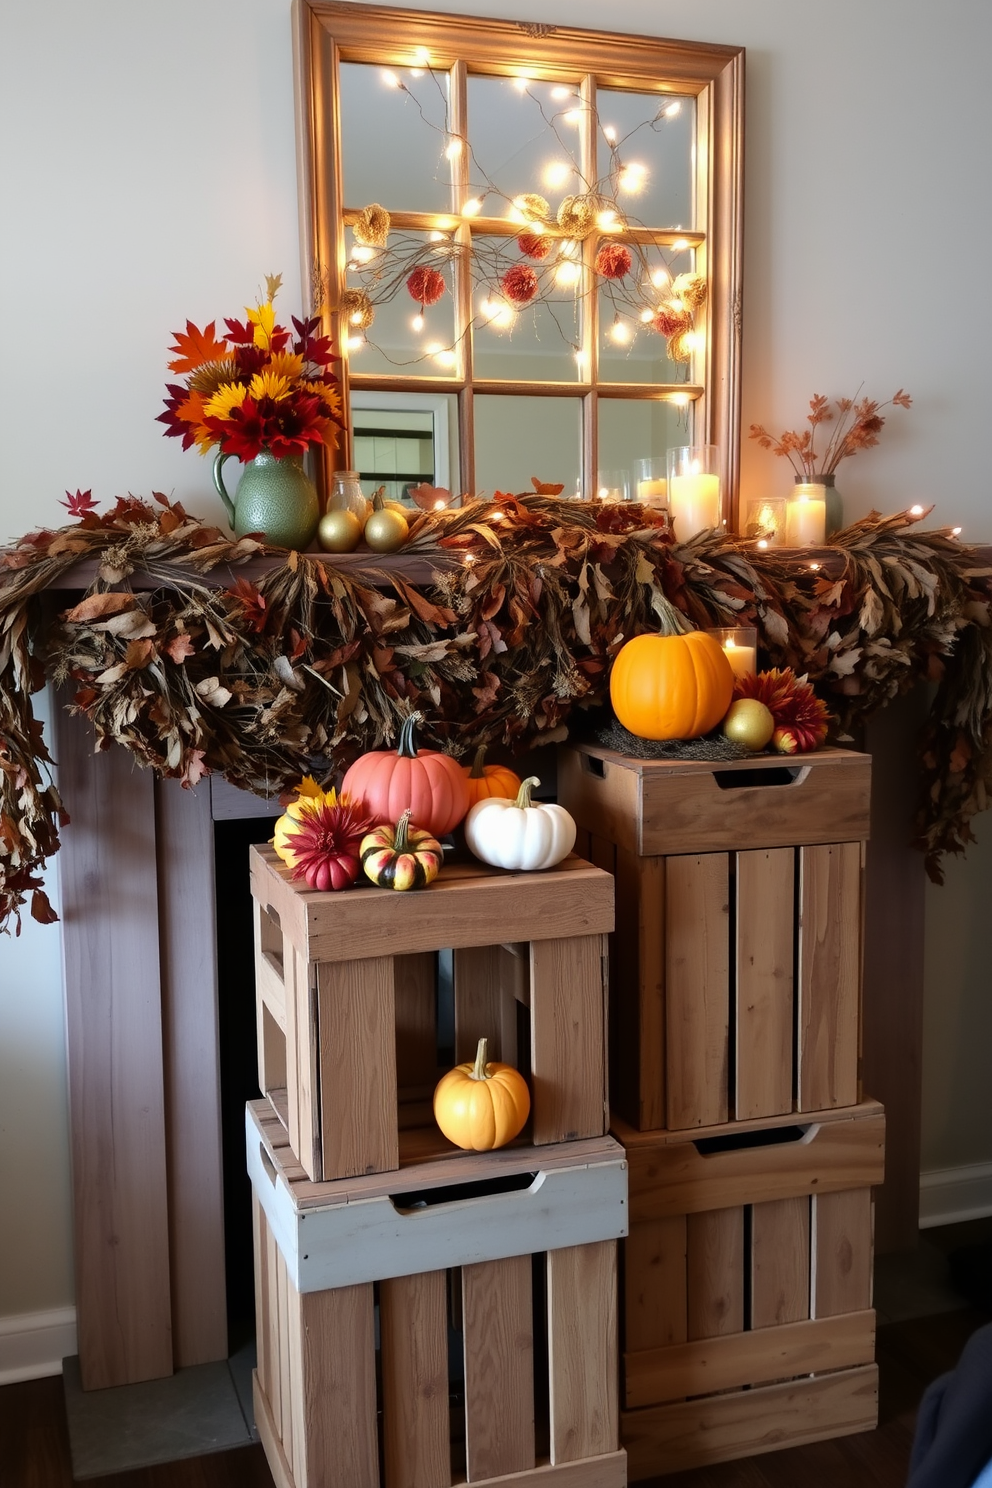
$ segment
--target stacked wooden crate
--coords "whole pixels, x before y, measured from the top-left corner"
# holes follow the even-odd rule
[[[278,1488],[445,1488],[453,1482],[622,1488],[627,1459],[618,1442],[616,1249],[627,1227],[626,1165],[621,1147],[607,1135],[606,1062],[607,937],[614,924],[612,877],[574,857],[543,875],[501,873],[478,865],[450,865],[429,889],[410,895],[364,886],[339,894],[313,892],[295,884],[269,848],[253,849],[261,1100],[247,1109],[247,1151],[256,1207],[256,1278],[259,1354],[254,1391],[259,1429]],[[443,1139],[431,1116],[431,1095],[439,1075],[439,989],[451,979],[456,1059],[471,1058],[480,1035],[489,1037],[490,1057],[515,1064],[530,1080],[533,1114],[519,1139],[495,1153],[464,1153]]]
[[[559,754],[559,798],[580,823],[579,850],[617,878],[617,915],[611,990],[612,1130],[626,1146],[630,1167],[631,1225],[622,1261],[622,1430],[632,1480],[872,1427],[878,1418],[871,1279],[873,1186],[883,1178],[884,1115],[876,1102],[863,1098],[859,1077],[864,846],[869,820],[870,760],[852,751],[826,750],[788,762],[764,757],[731,764],[637,761],[596,746],[576,746]]]

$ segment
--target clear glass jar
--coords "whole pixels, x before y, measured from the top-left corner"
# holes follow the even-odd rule
[[[328,505],[328,510],[349,509],[355,514],[363,524],[370,510],[370,505],[362,491],[358,471],[334,471]]]

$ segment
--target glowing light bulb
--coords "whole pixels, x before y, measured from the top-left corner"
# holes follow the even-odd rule
[[[462,217],[473,217],[478,215],[481,211],[483,206],[483,202],[482,198],[477,197],[467,200],[462,208]]]
[[[914,504],[909,510],[909,514],[914,517],[922,517],[924,513],[924,509],[922,505],[918,504]]]
[[[686,348],[691,352],[703,351],[705,344],[705,338],[702,332],[697,331],[687,332],[684,338],[684,343]]]
[[[445,348],[436,353],[434,359],[441,367],[454,367],[457,359],[454,350],[450,348]]]
[[[439,499],[434,502],[433,509],[436,510],[444,510],[446,507],[446,503],[443,499]]]
[[[679,238],[674,241],[672,245],[673,252],[681,252],[686,250],[690,246],[688,240],[684,238]]]
[[[557,264],[554,275],[556,283],[564,287],[574,286],[580,279],[580,269],[578,265],[568,259],[564,259]]]
[[[678,407],[687,407],[690,401],[690,397],[688,393],[680,392],[669,394],[667,401]]]
[[[551,98],[558,102],[566,100],[575,96],[573,89],[563,85],[557,85],[551,89]]]
[[[526,76],[521,76],[513,79],[513,87],[519,92],[524,94],[530,85],[531,81],[530,77]]]
[[[624,321],[616,320],[610,328],[609,335],[610,339],[616,344],[621,345],[627,345],[631,340],[631,331],[628,325]]]
[[[396,73],[389,69],[382,69],[381,76],[383,81],[389,88],[398,89],[403,86],[401,80]]]
[[[757,547],[762,550],[768,549],[768,540],[763,538],[757,541]]]
[[[606,140],[612,144],[616,142],[617,136],[617,131],[611,124],[603,127],[603,133]]]
[[[573,167],[561,161],[552,161],[543,169],[542,178],[545,185],[552,189],[556,189],[564,185],[573,172]]]
[[[810,570],[816,572],[820,570],[820,564],[817,562],[810,562],[809,566]]]
[[[428,356],[435,357],[444,350],[443,344],[435,341],[427,344],[424,349],[424,354]]]
[[[676,117],[681,111],[682,104],[680,100],[675,100],[662,110],[664,116],[670,118]]]
[[[650,272],[650,282],[655,288],[662,289],[666,288],[670,281],[670,276],[666,268],[656,268]]]
[[[581,119],[581,109],[570,109],[565,112],[562,117],[565,122],[573,126],[578,126]]]
[[[648,324],[653,320],[655,312],[649,308],[645,308],[640,313],[639,318],[642,323]]]
[[[587,362],[587,354],[583,349],[579,349],[574,352],[574,357],[578,367],[580,370],[584,370]]]
[[[956,537],[960,536],[963,529],[959,526],[951,528],[952,536]]]
[[[349,351],[357,351],[365,345],[365,338],[360,335],[353,335],[346,338],[346,345]]]
[[[349,321],[350,324],[356,326],[361,326],[362,318],[362,311],[356,311],[350,316]]]
[[[618,185],[619,189],[635,194],[643,190],[646,184],[647,174],[646,167],[639,163],[633,162],[626,165],[620,173],[618,179]]]
[[[375,246],[362,244],[356,244],[352,250],[352,257],[356,264],[364,264],[370,262],[377,256],[378,250]]]
[[[421,46],[416,48],[415,53],[415,57],[417,62],[421,67],[430,68],[430,54],[427,48]]]
[[[609,498],[610,491],[609,487],[601,486],[597,492],[598,499],[605,502]]]
[[[597,214],[596,223],[600,230],[607,231],[614,229],[620,226],[617,212],[612,209],[605,209]]]
[[[512,306],[504,301],[494,303],[490,322],[498,328],[503,329],[511,327],[515,322],[516,314]]]
[[[411,327],[416,332],[422,331],[424,327],[424,318],[422,314],[419,313],[411,319]]]
[[[429,241],[436,244],[446,242],[448,236],[444,233],[436,230],[429,233]]]
[[[519,225],[525,225],[528,220],[524,211],[517,204],[511,204],[506,213],[506,220],[513,222]]]
[[[460,156],[463,147],[463,143],[460,137],[454,136],[449,141],[445,149],[445,155],[448,160],[455,160]]]

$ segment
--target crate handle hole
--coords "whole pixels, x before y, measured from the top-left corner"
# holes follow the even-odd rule
[[[414,1215],[427,1209],[469,1200],[540,1188],[543,1182],[543,1175],[534,1171],[503,1176],[499,1178],[479,1180],[390,1196],[390,1200],[398,1214],[403,1216]]]
[[[584,754],[581,756],[584,771],[599,778],[605,778],[606,769],[604,760],[596,756]]]
[[[704,1157],[721,1153],[794,1143],[804,1141],[811,1130],[810,1125],[791,1125],[781,1127],[729,1134],[715,1137],[696,1139],[693,1144],[700,1155]]]
[[[714,777],[719,790],[754,789],[800,785],[809,773],[809,766],[796,765],[792,766],[782,765],[760,770],[731,769],[714,771]]]
[[[276,1181],[276,1168],[264,1145],[260,1142],[259,1147],[259,1155],[262,1168],[273,1187],[275,1187]]]

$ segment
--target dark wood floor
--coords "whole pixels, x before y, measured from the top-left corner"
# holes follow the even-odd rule
[[[904,1488],[916,1407],[927,1382],[954,1365],[970,1333],[988,1319],[985,1313],[967,1309],[888,1325],[878,1330],[878,1348],[881,1382],[880,1424],[877,1431],[654,1480],[660,1488],[816,1488]],[[60,1378],[11,1385],[0,1389],[0,1488],[69,1488],[73,1481]],[[250,1447],[168,1465],[147,1468],[87,1481],[87,1488],[272,1488],[272,1481],[260,1448]]]

